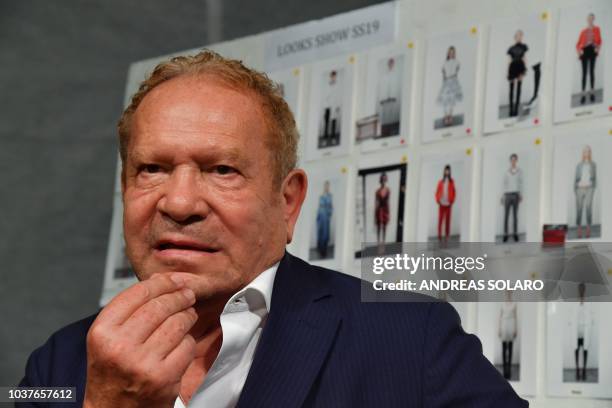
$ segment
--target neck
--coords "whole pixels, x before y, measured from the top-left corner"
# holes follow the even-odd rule
[[[229,298],[219,298],[221,299],[208,300],[196,303],[194,307],[198,316],[198,320],[190,332],[196,342],[196,358],[205,357],[214,351],[213,361],[217,354],[221,344],[221,331],[220,316],[226,303]]]

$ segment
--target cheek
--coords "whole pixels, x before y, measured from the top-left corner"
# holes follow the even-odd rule
[[[226,196],[219,200],[215,210],[219,218],[234,240],[233,244],[239,243],[249,251],[251,251],[257,246],[261,246],[261,243],[271,238],[270,234],[279,221],[282,216],[278,210],[278,205],[273,205],[269,199],[265,199],[261,195],[253,193],[239,193]]]
[[[126,190],[123,203],[124,207],[124,217],[123,221],[125,238],[128,245],[132,246],[144,243],[143,238],[147,232],[150,221],[155,214],[157,199],[153,194],[145,195],[136,195]]]

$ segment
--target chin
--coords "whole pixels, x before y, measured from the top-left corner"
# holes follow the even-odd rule
[[[206,271],[206,273],[197,273],[179,272],[185,278],[186,286],[193,290],[197,299],[204,300],[219,296],[228,297],[232,295],[242,287],[242,282],[238,281],[234,282],[231,277],[219,272]],[[211,272],[214,275],[210,276]]]

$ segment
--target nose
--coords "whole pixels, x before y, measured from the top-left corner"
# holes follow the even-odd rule
[[[164,216],[181,225],[185,225],[204,220],[208,213],[209,209],[204,196],[205,187],[202,182],[199,170],[185,167],[177,167],[173,171],[169,178],[165,181],[164,192],[157,204],[158,211]]]

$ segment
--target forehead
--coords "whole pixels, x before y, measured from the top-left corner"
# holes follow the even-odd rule
[[[262,105],[259,98],[252,91],[236,89],[223,84],[212,78],[204,76],[182,76],[170,80],[159,85],[144,97],[133,117],[132,126],[133,141],[129,144],[133,147],[136,143],[140,147],[144,144],[168,142],[190,146],[206,144],[215,145],[234,145],[252,149],[263,142],[267,132]]]

